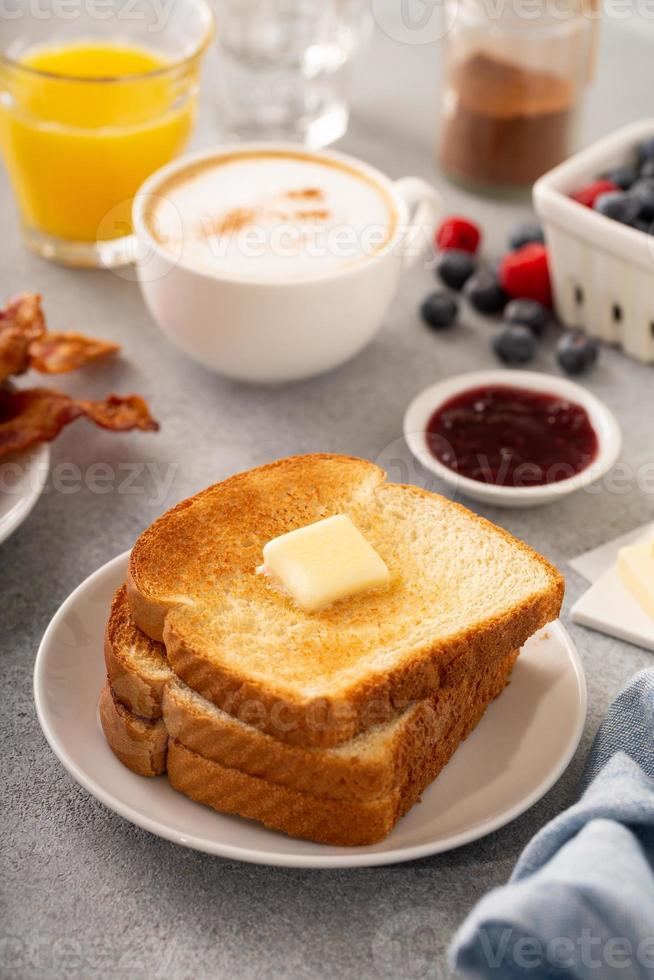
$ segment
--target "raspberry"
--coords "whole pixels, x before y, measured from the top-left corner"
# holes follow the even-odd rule
[[[514,252],[505,255],[500,265],[500,281],[503,288],[509,295],[515,298],[536,300],[545,306],[551,306],[552,298],[547,249],[542,244],[532,243],[526,245]]]
[[[475,254],[481,241],[481,232],[475,224],[464,218],[457,216],[450,216],[442,222],[435,235],[435,247],[440,250],[449,249],[456,249]]]
[[[582,188],[571,195],[572,199],[585,206],[593,208],[596,200],[600,195],[621,189],[611,180],[605,179],[598,179]]]

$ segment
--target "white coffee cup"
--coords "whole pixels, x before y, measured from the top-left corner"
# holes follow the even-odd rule
[[[280,383],[309,377],[326,371],[350,359],[368,343],[379,328],[395,294],[403,270],[417,260],[432,239],[441,211],[440,196],[428,182],[413,176],[393,181],[363,161],[330,150],[310,151],[287,143],[230,145],[182,157],[154,173],[140,188],[133,206],[133,223],[138,245],[137,272],[145,302],[162,331],[187,355],[209,368],[235,379],[256,383]],[[228,273],[218,268],[203,267],[183,254],[183,231],[176,251],[155,238],[151,228],[152,208],[162,201],[163,185],[183,176],[186,169],[240,153],[288,153],[315,161],[329,161],[356,171],[383,191],[395,211],[393,230],[383,248],[339,268],[308,275],[270,278]]]

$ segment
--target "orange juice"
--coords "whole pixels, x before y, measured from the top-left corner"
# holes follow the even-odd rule
[[[116,44],[79,43],[29,50],[18,64],[0,67],[0,142],[25,225],[49,236],[70,241],[89,242],[119,238],[131,232],[130,212],[132,196],[146,177],[181,151],[192,129],[195,113],[198,61],[170,66],[156,54],[144,49]]]

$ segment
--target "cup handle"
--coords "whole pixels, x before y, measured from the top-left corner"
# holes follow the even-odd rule
[[[403,237],[403,267],[408,268],[413,265],[431,243],[443,210],[441,196],[431,184],[422,178],[407,176],[394,181],[394,187],[406,203],[409,214],[409,222]]]

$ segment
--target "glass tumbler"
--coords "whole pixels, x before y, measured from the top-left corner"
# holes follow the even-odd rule
[[[24,244],[39,255],[71,265],[110,267],[131,261],[135,255],[135,242],[131,232],[131,205],[135,193],[147,176],[182,151],[194,125],[201,58],[213,34],[213,16],[205,0],[180,0],[156,5],[149,0],[111,0],[100,5],[81,1],[63,14],[59,0],[40,0],[39,5],[25,5],[17,16],[4,22],[0,55],[0,145],[18,207]]]
[[[230,137],[247,140],[280,139],[303,143],[309,147],[318,148],[333,142],[345,133],[348,123],[348,89],[351,63],[363,46],[371,23],[368,2],[361,0],[216,0],[220,121]]]

